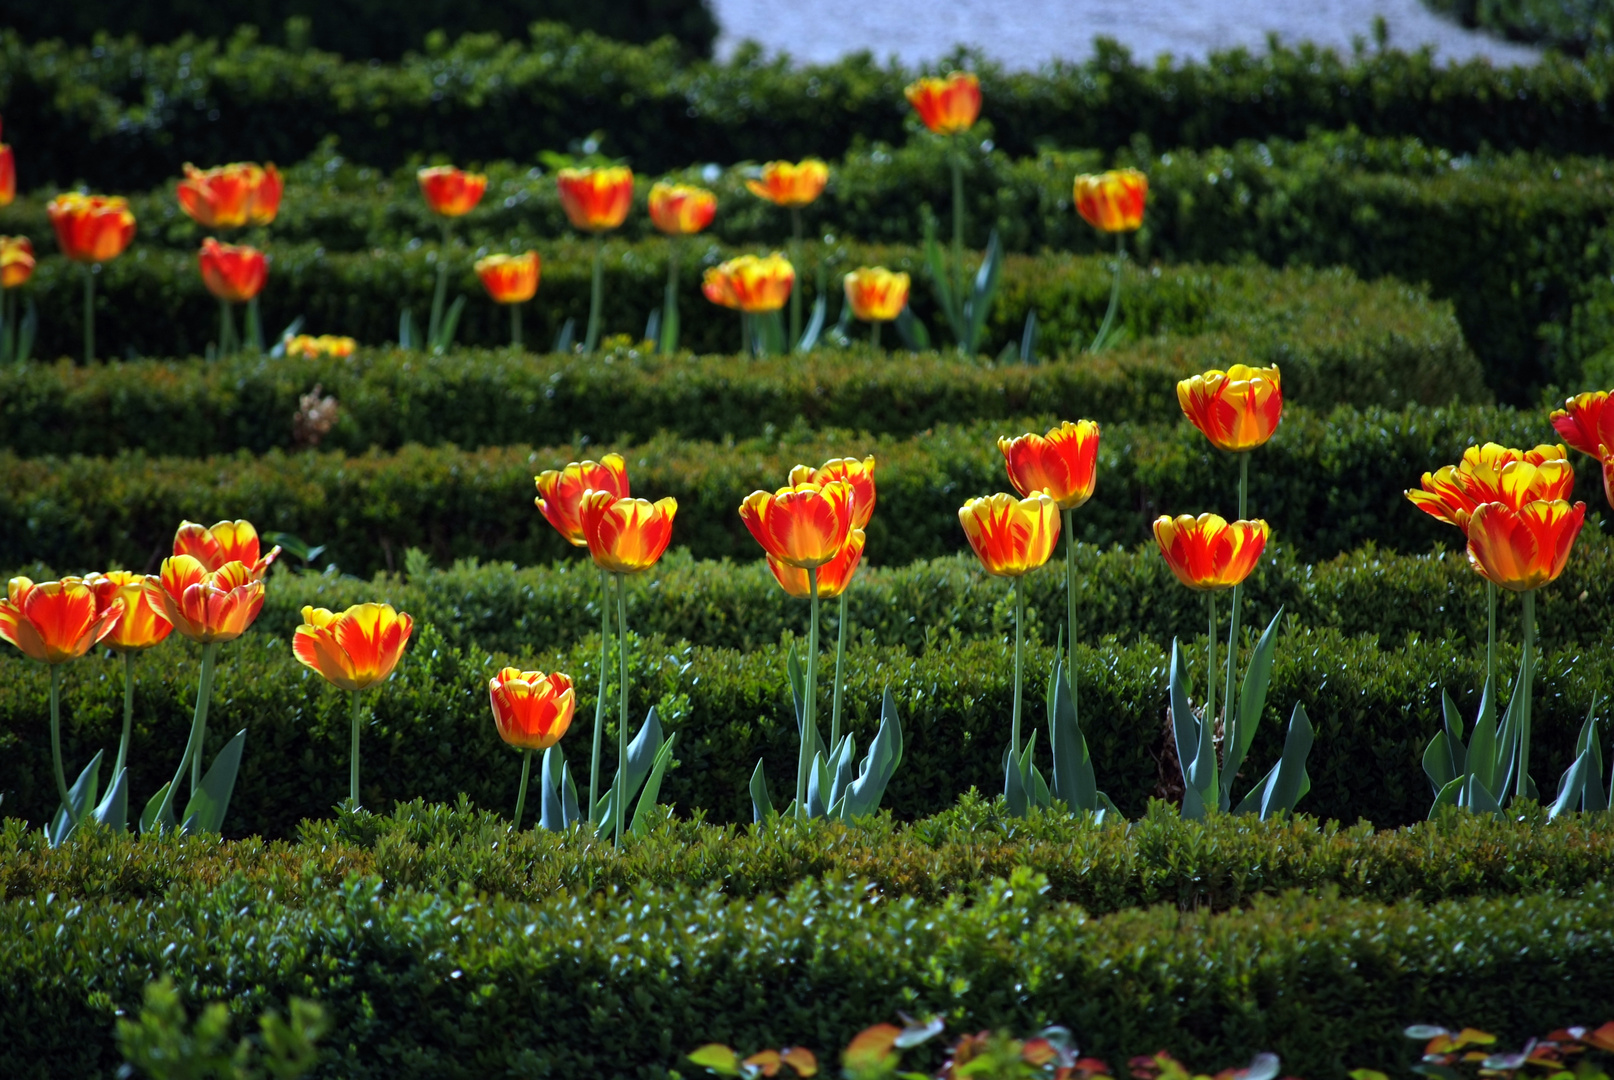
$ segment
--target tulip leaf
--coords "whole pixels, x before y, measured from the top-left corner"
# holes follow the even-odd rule
[[[1236,775],[1248,753],[1264,710],[1272,671],[1278,628],[1284,611],[1281,606],[1258,640],[1243,680],[1237,710],[1229,710],[1234,718],[1234,729],[1224,741],[1224,762],[1222,768],[1222,792],[1224,805]]]
[[[1470,773],[1464,789],[1462,804],[1476,812],[1487,813],[1501,817],[1501,809],[1497,800],[1490,791],[1474,774]]]
[[[1586,790],[1590,767],[1590,751],[1582,751],[1575,759],[1560,781],[1557,797],[1549,809],[1548,816],[1550,820],[1555,819],[1566,811],[1578,809]]]
[[[1077,712],[1066,671],[1064,658],[1061,654],[1051,674],[1048,694],[1049,738],[1053,761],[1053,797],[1063,801],[1071,812],[1083,810],[1095,811],[1099,808],[1096,778],[1087,744],[1080,728]]]
[[[1280,1060],[1278,1055],[1270,1052],[1261,1052],[1256,1055],[1245,1069],[1234,1071],[1233,1080],[1275,1080],[1280,1070]]]
[[[182,815],[183,830],[188,836],[203,832],[216,833],[221,831],[235,783],[243,751],[246,731],[242,729],[222,749],[204,776],[198,788],[191,796]]]
[[[1002,258],[1002,248],[996,228],[990,233],[985,255],[975,278],[971,294],[965,305],[962,320],[967,336],[960,340],[961,349],[971,355],[977,352],[985,330],[986,321],[998,290]]]
[[[119,832],[127,831],[128,824],[128,805],[127,768],[123,768],[115,777],[106,795],[90,814],[95,820]]]
[[[460,319],[466,305],[466,298],[462,295],[457,297],[446,313],[435,337],[429,343],[431,350],[438,353],[445,352],[452,346]]]
[[[918,352],[928,351],[931,347],[931,337],[925,324],[914,315],[910,307],[905,305],[899,313],[893,324],[899,338],[908,350]]]
[[[760,758],[750,780],[749,789],[753,805],[753,822],[762,823],[774,817],[776,813],[772,804],[768,789],[762,760]]]
[[[1025,817],[1029,807],[1029,799],[1019,761],[1010,747],[1004,756],[1004,767],[1005,771],[1004,794],[1009,814],[1014,817]]]
[[[1497,735],[1494,704],[1494,682],[1488,677],[1482,692],[1481,703],[1467,750],[1467,775],[1477,778],[1479,783],[1488,789],[1496,788],[1497,770]]]
[[[554,340],[551,352],[558,354],[571,353],[575,340],[575,331],[576,327],[575,318],[569,317],[563,323]]]
[[[400,350],[411,351],[419,348],[420,346],[414,324],[412,309],[405,307],[400,314],[398,336],[398,342]]]
[[[140,816],[139,828],[142,835],[158,831],[168,831],[175,827],[171,807],[164,812],[164,805],[171,785],[171,781],[163,785],[151,798]]]
[[[1422,760],[1423,768],[1436,794],[1459,775],[1453,767],[1452,762],[1453,755],[1449,748],[1449,740],[1446,731],[1440,731],[1435,734],[1426,748]]]
[[[638,734],[628,746],[623,797],[624,807],[632,804],[635,795],[651,771],[664,744],[663,734],[656,708],[652,706]],[[617,809],[615,802],[617,784],[613,782],[606,794],[600,799],[594,819],[599,822],[596,834],[600,836],[614,835]]]
[[[636,836],[646,835],[652,826],[657,808],[657,800],[664,775],[673,764],[673,751],[677,732],[669,736],[656,755],[655,761],[638,802],[630,827],[631,833]]]
[[[821,292],[815,299],[810,318],[799,340],[795,343],[794,350],[797,354],[809,352],[816,348],[825,326],[827,315],[827,296]]]
[[[831,802],[830,796],[832,783],[828,764],[823,751],[814,753],[808,772],[807,801],[807,817],[812,818],[824,817]]]
[[[855,747],[855,739],[851,734],[843,736],[840,743],[831,751],[828,766],[831,777],[827,801],[830,808],[829,817],[836,817],[835,809],[838,804],[844,810],[845,796],[854,775]]]
[[[1522,659],[1520,673],[1515,681],[1512,693],[1496,739],[1495,750],[1495,766],[1492,773],[1495,783],[1485,783],[1488,790],[1497,794],[1500,799],[1506,799],[1506,793],[1514,787],[1517,774],[1522,734],[1522,722],[1527,705],[1523,698],[1525,679]]]
[[[953,296],[949,273],[936,236],[936,224],[934,216],[927,211],[924,215],[924,238],[925,260],[938,305],[946,318],[956,341],[963,345],[967,331],[959,298]]]
[[[575,785],[569,771],[569,766],[557,743],[546,750],[541,760],[540,775],[541,809],[540,826],[549,831],[563,831],[581,819]]]
[[[1447,784],[1438,792],[1430,811],[1429,818],[1433,820],[1443,806],[1458,806],[1462,804],[1462,794],[1466,786],[1468,779],[1466,775],[1454,779]]]
[[[1306,761],[1315,739],[1313,728],[1302,704],[1296,703],[1291,718],[1282,754],[1261,801],[1260,818],[1264,821],[1279,811],[1292,814],[1299,801],[1309,791],[1310,783],[1306,767]]]
[[[69,789],[69,801],[67,805],[59,807],[46,829],[48,843],[53,847],[60,846],[75,830],[78,823],[96,801],[99,789],[99,771],[103,755],[103,751],[97,751]]]
[[[902,726],[888,685],[883,694],[881,723],[865,757],[856,779],[851,782],[846,791],[844,814],[848,820],[868,815],[878,808],[885,789],[902,760],[904,747]]]
[[[644,332],[641,340],[651,343],[651,353],[656,353],[660,351],[660,342],[661,338],[660,331],[663,316],[661,309],[652,308],[648,316]]]
[[[1193,764],[1199,749],[1199,721],[1192,711],[1188,700],[1187,676],[1179,643],[1174,638],[1170,665],[1169,694],[1174,741],[1184,784],[1182,817],[1191,820],[1203,819],[1206,812],[1205,801],[1191,780]]]

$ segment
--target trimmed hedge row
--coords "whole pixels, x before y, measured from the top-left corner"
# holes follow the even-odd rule
[[[420,547],[440,566],[464,557],[528,565],[576,555],[533,508],[535,473],[613,447],[580,443],[537,450],[510,447],[477,451],[409,446],[395,454],[269,453],[197,458],[157,457],[138,452],[105,457],[20,457],[0,450],[0,567],[43,562],[67,572],[113,566],[156,569],[180,520],[249,519],[262,531],[286,531],[328,548],[327,556],[344,570],[363,576],[402,568],[405,548]],[[876,456],[881,503],[868,529],[868,559],[874,564],[897,565],[966,549],[956,512],[966,498],[1008,488],[996,437],[1048,426],[1045,418],[935,428],[911,439],[803,429],[746,441],[699,443],[660,437],[622,448],[638,495],[679,499],[672,543],[700,558],[755,559],[759,551],[737,515],[738,503],[754,489],[779,487],[792,466],[851,454]],[[1420,552],[1456,542],[1456,533],[1410,506],[1402,492],[1425,472],[1457,460],[1466,446],[1488,440],[1524,447],[1556,437],[1543,413],[1479,407],[1390,411],[1341,408],[1325,415],[1290,406],[1276,437],[1252,459],[1249,513],[1263,517],[1298,558],[1316,562],[1371,542],[1391,551]],[[1074,517],[1078,540],[1132,546],[1148,537],[1149,523],[1160,513],[1234,512],[1236,465],[1181,418],[1161,425],[1109,424],[1100,446],[1097,494]],[[1581,462],[1577,493],[1595,513],[1603,504],[1599,472]]]
[[[106,1075],[117,1065],[112,1020],[137,1009],[145,982],[162,972],[173,976],[191,1004],[221,1000],[243,1021],[296,995],[318,999],[333,1022],[315,1077],[360,1080],[482,1075],[670,1077],[690,1068],[683,1055],[709,1039],[742,1046],[808,1045],[829,1063],[855,1032],[896,1012],[943,1016],[955,1032],[1068,1023],[1084,1051],[1115,1061],[1167,1047],[1187,1061],[1235,1065],[1269,1049],[1295,1074],[1337,1080],[1351,1064],[1403,1073],[1414,1050],[1400,1032],[1410,1016],[1455,1025],[1467,1022],[1515,1041],[1565,1023],[1599,1023],[1596,1003],[1614,1000],[1614,896],[1597,884],[1575,900],[1547,895],[1392,906],[1295,894],[1221,914],[1160,908],[1095,918],[1076,907],[1048,902],[1042,877],[1024,870],[965,899],[871,901],[863,882],[830,878],[760,903],[687,888],[648,888],[590,899],[563,894],[538,903],[414,892],[388,896],[377,878],[351,877],[340,888],[298,904],[235,879],[148,904],[90,904],[45,894],[0,905],[0,980],[18,990],[0,1002],[0,1070],[19,1079]]]
[[[1289,625],[1278,643],[1269,703],[1239,794],[1278,756],[1293,703],[1304,703],[1318,736],[1308,764],[1312,787],[1300,809],[1321,818],[1399,825],[1425,818],[1433,798],[1420,764],[1424,748],[1440,724],[1442,688],[1472,717],[1483,681],[1484,647],[1456,637],[1384,648],[1373,639]],[[435,629],[421,627],[391,682],[365,699],[373,714],[363,734],[362,803],[383,810],[399,800],[446,801],[465,793],[476,806],[507,812],[515,797],[521,759],[493,731],[486,682],[505,663],[573,675],[578,715],[565,749],[584,788],[599,674],[597,636],[563,650],[506,654],[451,647]],[[762,758],[776,796],[793,789],[797,742],[781,644],[741,652],[636,636],[631,650],[630,710],[636,726],[651,703],[678,738],[679,768],[668,773],[662,797],[686,816],[700,810],[717,823],[750,820],[749,778]],[[904,819],[939,813],[969,788],[1001,791],[1001,753],[1011,717],[1013,654],[998,637],[939,643],[918,656],[890,646],[849,646],[846,663],[845,728],[865,746],[877,727],[881,694],[889,685],[904,725],[907,751],[883,803]],[[303,818],[326,815],[348,790],[349,700],[292,658],[288,639],[256,631],[223,651],[210,714],[206,761],[243,727],[249,737],[227,827],[232,835],[289,836]],[[1082,723],[1102,787],[1130,817],[1144,812],[1148,798],[1180,784],[1169,758],[1165,686],[1169,651],[1150,641],[1080,645],[1077,666]],[[38,822],[57,805],[46,728],[49,677],[44,668],[10,653],[0,660],[0,790],[8,811]],[[175,641],[137,665],[137,698],[130,766],[132,802],[140,806],[167,778],[191,724],[199,650]],[[1614,687],[1614,662],[1600,646],[1545,650],[1535,685],[1533,772],[1542,791],[1554,790],[1595,693],[1605,699]],[[64,669],[63,758],[81,768],[98,749],[113,753],[122,716],[121,665],[90,657]],[[1050,669],[1056,628],[1044,624],[1027,654],[1027,725],[1042,727],[1041,695]],[[1191,676],[1203,680],[1204,643],[1184,638]],[[1518,663],[1517,649],[1505,641],[1498,662],[1509,683]],[[606,744],[615,747],[615,705],[607,710]],[[829,717],[829,675],[820,682],[823,716]],[[1253,625],[1271,612],[1252,608],[1245,616]],[[829,642],[819,670],[834,667]]]

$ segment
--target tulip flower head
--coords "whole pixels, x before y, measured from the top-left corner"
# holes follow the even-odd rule
[[[465,172],[452,166],[421,168],[417,173],[417,180],[429,208],[438,215],[450,218],[462,217],[474,209],[483,196],[488,182],[485,174]]]
[[[71,578],[37,584],[24,576],[9,581],[7,598],[0,600],[0,639],[11,643],[32,659],[52,665],[76,659],[113,632],[124,612],[124,600],[115,596],[103,600],[84,580]]]
[[[1052,554],[1060,532],[1059,505],[1053,498],[1038,492],[1022,499],[1005,493],[969,500],[959,511],[959,519],[971,546],[990,575],[1007,577],[1019,577],[1045,564]]]
[[[997,444],[1004,457],[1009,478],[1016,491],[1025,497],[1039,491],[1055,499],[1062,511],[1078,508],[1092,497],[1096,481],[1096,459],[1101,430],[1096,422],[1084,419],[1074,423],[1066,421],[1049,430],[1046,436],[1029,433],[1014,438],[1000,437]]]
[[[337,688],[348,691],[360,691],[385,680],[391,675],[402,655],[412,631],[413,622],[409,614],[396,612],[389,604],[360,603],[340,613],[310,606],[302,608],[303,624],[296,629],[293,641],[293,652],[299,662],[319,674]]]
[[[247,630],[260,612],[264,596],[263,580],[254,577],[250,568],[241,562],[228,562],[215,571],[209,571],[194,557],[182,554],[163,560],[160,576],[146,582],[149,602],[165,616],[182,635],[203,644],[232,641]]]
[[[1229,522],[1214,513],[1198,515],[1163,516],[1154,521],[1153,530],[1161,551],[1169,567],[1182,584],[1197,591],[1216,591],[1229,589],[1243,582],[1257,565],[1270,534],[1270,528],[1264,520],[1238,520]]]
[[[1614,408],[1609,405],[1610,393],[1605,391],[1578,394],[1566,400],[1564,408],[1552,412],[1550,419],[1556,430],[1570,446],[1600,460],[1606,460],[1614,450]]]
[[[833,599],[840,596],[850,584],[859,566],[865,549],[866,535],[863,529],[855,528],[850,531],[846,542],[831,560],[818,568],[818,595],[820,599]],[[789,564],[769,554],[766,558],[768,567],[787,594],[798,599],[811,599],[811,584],[807,570]]]
[[[853,527],[855,511],[853,487],[844,480],[833,480],[823,484],[808,482],[793,484],[771,493],[759,490],[746,497],[738,509],[742,520],[767,555],[788,565],[803,570],[820,567],[832,561],[846,544]]]
[[[852,528],[857,529],[866,528],[874,511],[877,495],[874,475],[876,464],[874,456],[861,459],[849,457],[829,460],[816,470],[804,465],[794,466],[789,475],[789,482],[793,486],[809,483],[823,485],[839,480],[851,485],[853,497]]]
[[[868,322],[882,322],[895,320],[907,304],[910,287],[910,276],[905,272],[892,272],[883,267],[862,267],[845,275],[844,288],[847,301],[857,319]]]
[[[173,626],[160,607],[153,605],[147,582],[161,583],[156,577],[120,570],[87,575],[85,582],[96,594],[98,603],[103,607],[109,606],[114,599],[123,601],[123,611],[103,641],[108,648],[125,653],[144,651],[164,641],[172,633]]]
[[[37,264],[31,242],[27,237],[0,236],[0,288],[9,289],[20,287],[30,279]]]
[[[1479,505],[1490,502],[1502,502],[1515,510],[1532,501],[1567,499],[1573,491],[1574,475],[1564,445],[1544,444],[1526,452],[1491,443],[1467,448],[1461,463],[1422,475],[1421,490],[1407,490],[1406,497],[1429,515],[1467,531],[1470,516]]]
[[[954,71],[943,77],[923,77],[905,87],[905,95],[927,128],[936,134],[951,135],[966,130],[974,124],[980,112],[982,100],[978,77],[972,73]]]
[[[631,207],[633,192],[633,173],[626,165],[599,168],[567,168],[557,172],[557,185],[563,210],[574,227],[587,232],[599,232],[614,229],[622,225]]]
[[[539,285],[541,264],[537,251],[530,250],[520,255],[492,254],[475,262],[475,270],[491,298],[499,304],[519,304],[532,299]]]
[[[215,571],[232,562],[242,562],[255,579],[261,579],[281,552],[278,545],[260,558],[260,538],[253,524],[244,520],[218,522],[210,528],[188,521],[183,521],[176,532],[173,547],[174,556],[188,555],[196,559],[206,571]]]
[[[357,341],[351,337],[332,335],[296,335],[285,338],[283,343],[286,356],[307,359],[316,359],[324,357],[337,358],[345,358],[353,355],[357,347]]]
[[[578,515],[587,546],[596,565],[607,571],[624,574],[638,572],[653,566],[669,545],[677,504],[674,498],[663,498],[653,504],[647,500],[616,496],[610,490],[584,492],[579,504]]]
[[[528,751],[542,751],[554,746],[567,731],[572,720],[575,706],[571,677],[559,672],[547,675],[540,671],[523,671],[514,667],[506,667],[489,681],[490,700],[496,728],[501,738],[509,745]]]
[[[265,254],[252,246],[223,244],[212,238],[207,238],[198,254],[198,265],[203,282],[210,292],[219,299],[234,303],[243,303],[258,295],[266,281],[268,266]]]
[[[1212,370],[1178,382],[1177,389],[1179,403],[1185,415],[1217,448],[1233,453],[1261,446],[1271,438],[1281,421],[1282,402],[1279,368],[1254,368],[1236,363],[1226,371]]]
[[[1140,228],[1143,219],[1148,189],[1147,176],[1135,169],[1123,169],[1104,173],[1077,175],[1073,187],[1074,204],[1080,216],[1092,226],[1106,233],[1132,232]]]
[[[546,470],[534,478],[539,494],[534,501],[540,512],[553,527],[574,546],[583,547],[587,545],[580,516],[580,505],[584,494],[590,491],[606,492],[619,499],[630,497],[630,483],[623,457],[618,453],[605,454],[599,462],[588,460],[570,463],[561,470]]]
[[[815,158],[808,158],[799,163],[784,161],[773,161],[763,165],[759,178],[746,180],[746,187],[755,195],[782,207],[801,207],[814,202],[822,192],[828,181],[828,167],[824,162]]]
[[[185,177],[179,182],[176,194],[182,210],[195,221],[209,229],[237,228],[249,225],[262,226],[272,223],[277,215],[283,191],[283,180],[273,163],[263,167],[255,163],[240,162],[203,170],[187,162],[184,167]]]
[[[1562,573],[1575,540],[1584,524],[1585,504],[1558,499],[1530,502],[1516,510],[1502,502],[1484,503],[1475,509],[1469,519],[1467,554],[1472,567],[1488,581],[1514,592],[1528,592],[1556,580]]]
[[[47,214],[56,234],[63,253],[72,261],[100,263],[113,259],[124,251],[135,235],[136,222],[125,198],[67,193],[54,198],[47,206]]]
[[[714,217],[717,203],[715,194],[708,190],[688,185],[659,182],[652,187],[649,198],[649,211],[653,224],[663,233],[672,236],[692,235],[700,232],[710,225]]]
[[[789,298],[795,279],[795,272],[791,262],[776,252],[766,257],[743,255],[706,270],[703,282],[703,293],[714,303],[751,314],[766,313],[782,309]]]

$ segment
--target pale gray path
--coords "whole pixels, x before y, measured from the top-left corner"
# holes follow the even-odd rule
[[[1418,0],[1305,0],[1288,3],[1263,3],[1252,0],[809,0],[710,0],[723,31],[718,50],[725,56],[742,39],[758,41],[771,53],[783,51],[802,62],[827,62],[866,48],[882,59],[894,55],[909,65],[934,59],[959,43],[973,44],[1009,67],[1033,69],[1052,59],[1086,59],[1094,36],[1115,37],[1145,61],[1165,52],[1179,59],[1202,59],[1211,51],[1241,45],[1264,52],[1268,32],[1275,31],[1287,44],[1307,40],[1348,53],[1355,37],[1371,38],[1372,18],[1381,14],[1388,23],[1391,47],[1410,50],[1429,43],[1446,61],[1485,57],[1499,65],[1533,62],[1536,51],[1466,30],[1429,12]]]

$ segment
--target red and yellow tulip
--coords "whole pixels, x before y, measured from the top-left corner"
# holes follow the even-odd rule
[[[540,257],[536,251],[530,250],[520,255],[492,254],[475,262],[475,270],[490,297],[499,304],[519,304],[532,299],[539,286],[541,267]]]
[[[125,198],[67,193],[54,198],[47,206],[47,213],[63,252],[70,260],[88,263],[109,261],[124,251],[135,235],[136,222]]]
[[[288,357],[315,359],[324,357],[345,358],[353,355],[357,348],[357,342],[353,337],[334,335],[295,335],[284,340],[285,352]]]
[[[852,488],[852,529],[865,529],[873,516],[877,495],[874,475],[876,464],[872,455],[862,459],[850,457],[829,460],[816,469],[803,465],[794,466],[789,475],[789,481],[792,486],[812,483],[820,486],[836,481],[844,481]]]
[[[746,180],[746,187],[755,195],[782,207],[801,207],[814,202],[822,192],[828,181],[828,166],[817,158],[809,158],[797,163],[782,161],[767,162],[761,169],[760,178]]]
[[[865,322],[882,322],[895,320],[907,304],[910,290],[910,276],[904,272],[892,272],[883,267],[862,267],[845,275],[844,282],[845,295],[855,317]]]
[[[246,520],[216,522],[211,528],[189,521],[183,521],[176,531],[172,554],[193,556],[206,571],[215,571],[232,562],[243,562],[255,579],[261,579],[282,550],[278,545],[260,558],[260,539],[255,527]]]
[[[1062,510],[1071,510],[1082,505],[1092,497],[1096,481],[1096,459],[1101,430],[1096,422],[1085,419],[1074,423],[1066,421],[1049,430],[1046,436],[1029,433],[1014,438],[1000,437],[997,445],[1003,455],[1011,484],[1024,497],[1039,491],[1053,498]]]
[[[1245,451],[1262,445],[1272,437],[1280,422],[1283,404],[1279,368],[1255,368],[1235,363],[1226,371],[1212,370],[1178,382],[1177,391],[1182,412],[1219,449],[1234,452]]]
[[[557,185],[562,207],[572,225],[582,231],[599,232],[614,229],[622,225],[631,207],[633,192],[633,173],[626,165],[599,168],[569,168],[560,170],[557,175]]]
[[[567,731],[573,718],[575,703],[571,677],[559,672],[523,671],[514,667],[505,667],[489,681],[490,700],[496,729],[506,744],[528,751],[542,751],[554,746]]]
[[[739,513],[747,528],[769,556],[787,565],[804,570],[820,567],[832,561],[846,544],[854,522],[854,495],[852,485],[840,479],[823,484],[807,482],[783,487],[772,493],[760,490],[752,493],[740,504]]]
[[[630,484],[624,460],[620,454],[612,453],[603,456],[599,462],[591,460],[570,463],[561,470],[547,470],[534,478],[539,493],[534,503],[547,521],[574,546],[588,546],[580,515],[580,505],[585,493],[591,491],[607,493],[617,500],[630,497]]]
[[[704,273],[703,294],[714,303],[751,314],[779,311],[788,300],[795,280],[795,270],[788,260],[777,252],[765,257],[744,255],[710,268]]]
[[[819,599],[832,599],[840,596],[850,584],[859,566],[865,549],[866,535],[862,528],[853,528],[849,533],[846,542],[831,560],[817,568]],[[811,584],[808,571],[785,562],[770,554],[766,556],[767,566],[787,594],[798,599],[809,599],[811,595]]]
[[[710,225],[715,216],[717,201],[714,192],[694,186],[659,182],[652,187],[649,197],[649,213],[655,227],[665,234],[672,236],[692,235],[700,232]]]
[[[972,73],[954,71],[943,77],[923,77],[905,87],[905,96],[929,130],[940,135],[951,135],[966,130],[975,123],[981,109],[982,99],[978,77]]]
[[[151,605],[162,613],[182,635],[203,644],[232,641],[245,632],[260,612],[264,597],[264,584],[246,564],[234,560],[211,572],[196,557],[180,553],[163,561],[160,577],[148,579],[145,586]]]
[[[0,600],[0,639],[11,643],[32,659],[52,665],[76,659],[113,632],[124,612],[124,601],[116,596],[103,599],[83,580],[71,577],[37,584],[24,576],[9,581],[7,598]]]
[[[959,511],[959,518],[968,540],[987,572],[995,576],[1019,577],[1045,564],[1052,554],[1060,532],[1059,505],[1053,498],[1039,492],[1022,499],[1006,493],[971,499]]]
[[[9,289],[20,287],[30,279],[37,265],[32,244],[27,237],[0,236],[0,288]]]
[[[1566,400],[1564,408],[1551,412],[1550,420],[1557,431],[1570,446],[1601,461],[1614,451],[1614,409],[1609,406],[1610,392],[1598,391],[1579,394]]]
[[[1073,187],[1074,204],[1079,215],[1092,226],[1106,233],[1132,232],[1140,228],[1143,219],[1148,189],[1147,176],[1135,169],[1123,169],[1103,173],[1077,175]]]
[[[385,680],[391,675],[402,655],[412,631],[413,622],[409,614],[396,612],[389,604],[360,603],[340,613],[310,606],[302,608],[303,624],[296,629],[293,641],[293,652],[297,660],[343,691],[360,691]]]
[[[153,605],[147,582],[161,583],[156,577],[120,570],[89,574],[84,581],[96,594],[98,602],[104,609],[115,599],[123,601],[123,612],[102,642],[108,647],[119,652],[139,652],[159,644],[170,635],[174,627],[159,607]]]
[[[1154,522],[1153,530],[1161,551],[1169,567],[1182,584],[1197,591],[1215,591],[1229,589],[1243,582],[1256,567],[1270,534],[1270,527],[1262,520],[1228,522],[1217,514],[1206,513],[1199,515],[1162,516]]]
[[[463,217],[477,206],[486,190],[488,179],[485,174],[466,172],[452,166],[436,166],[418,170],[417,179],[420,189],[430,209],[440,216],[451,218]]]
[[[224,301],[235,303],[245,302],[257,296],[266,282],[268,263],[265,254],[252,246],[223,244],[212,238],[207,238],[198,254],[198,266],[204,284],[213,295]]]
[[[1546,444],[1524,451],[1489,443],[1467,448],[1460,463],[1423,475],[1420,490],[1408,490],[1405,495],[1413,504],[1433,517],[1467,531],[1470,516],[1479,505],[1497,501],[1517,510],[1531,501],[1568,499],[1573,490],[1574,474],[1563,445]]]
[[[178,183],[177,196],[182,211],[208,229],[237,228],[248,225],[260,226],[271,224],[277,215],[283,191],[283,179],[272,162],[265,167],[248,161],[201,170],[188,162],[184,167],[185,177]]]
[[[1467,554],[1472,567],[1488,580],[1513,592],[1529,592],[1555,580],[1562,574],[1575,540],[1584,524],[1585,503],[1559,499],[1533,501],[1516,509],[1498,501],[1476,506],[1469,519]]]
[[[619,497],[608,491],[587,491],[580,500],[578,514],[584,537],[594,562],[602,569],[619,574],[635,573],[653,566],[669,545],[677,504],[674,498],[664,498],[652,504],[649,500]]]

